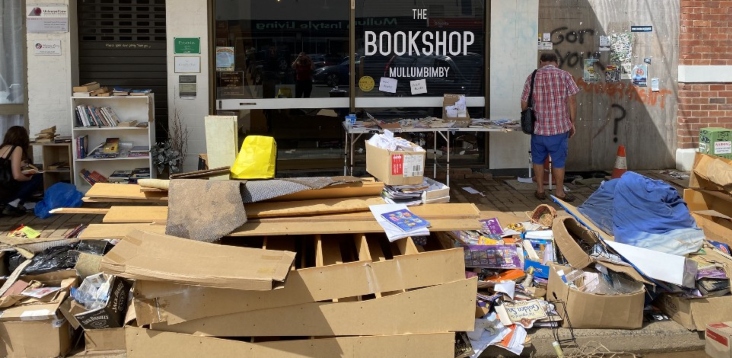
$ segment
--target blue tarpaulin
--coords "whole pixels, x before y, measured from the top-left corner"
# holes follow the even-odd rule
[[[675,188],[662,181],[651,179],[636,173],[628,171],[620,178],[607,181],[577,209],[606,233],[615,237],[615,241],[668,253],[682,255],[698,251],[704,238],[702,230],[698,228],[685,203]]]

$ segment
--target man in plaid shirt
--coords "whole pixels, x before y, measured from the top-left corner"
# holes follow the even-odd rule
[[[537,189],[534,196],[541,201],[547,198],[544,189],[544,174],[543,165],[549,154],[553,163],[552,172],[557,184],[555,191],[556,197],[568,202],[575,200],[572,195],[564,192],[563,182],[565,173],[565,165],[568,152],[568,140],[576,133],[575,124],[577,110],[576,101],[576,94],[580,91],[571,74],[557,67],[558,60],[555,53],[545,53],[540,56],[540,67],[536,73],[534,84],[533,101],[533,108],[537,118],[531,140],[531,154]],[[528,100],[531,82],[530,74],[525,83],[521,99],[521,105],[522,111],[528,107]]]

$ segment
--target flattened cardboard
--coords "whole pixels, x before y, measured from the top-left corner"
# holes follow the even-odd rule
[[[555,296],[566,303],[557,305],[557,310],[560,316],[569,315],[572,328],[598,328],[607,329],[611,328],[626,329],[636,329],[642,327],[645,289],[632,294],[612,295],[601,295],[582,292],[571,288],[562,281],[556,271],[564,269],[566,273],[572,270],[567,266],[551,264],[547,289],[547,296],[552,300]],[[566,319],[561,326],[568,326]]]
[[[396,256],[390,260],[370,262],[364,261],[346,263],[327,266],[301,269],[290,273],[284,288],[272,291],[255,292],[187,286],[170,283],[139,280],[135,283],[134,300],[138,325],[165,322],[172,325],[185,321],[234,313],[272,308],[372,294],[405,290],[436,285],[463,279],[465,271],[462,248],[447,249],[416,254]]]
[[[133,231],[104,256],[101,266],[104,272],[134,279],[143,279],[155,281],[166,281],[189,285],[247,290],[271,290],[284,281],[293,263],[295,256],[295,252],[256,249],[225,246],[138,231]]]
[[[693,168],[690,173],[689,188],[717,191],[723,192],[727,194],[732,194],[732,160],[706,154],[696,153]]]
[[[454,333],[412,334],[385,336],[324,338],[254,343],[149,330],[131,327],[125,329],[128,358],[165,357],[230,357],[253,358],[257,357],[280,358],[325,357],[359,358],[364,357],[454,357]]]
[[[103,351],[126,351],[125,336],[125,328],[109,328],[107,329],[96,329],[84,331],[85,345],[85,350],[90,352]]]
[[[477,276],[432,287],[428,287],[365,301],[344,302],[310,303],[271,309],[253,311],[199,319],[174,325],[158,324],[151,325],[151,329],[216,337],[266,336],[329,336],[352,335],[389,335],[407,332],[416,334],[452,331],[468,331],[474,329],[474,319],[477,284]]]
[[[71,330],[67,321],[63,319],[50,319],[52,320],[30,321],[20,321],[0,322],[0,356],[5,357],[54,357],[65,356],[69,351],[72,345],[71,338]]]
[[[732,352],[730,348],[730,340],[732,340],[732,322],[721,322],[719,323],[713,323],[707,324],[705,334],[705,353],[712,358],[732,358]]]
[[[423,180],[425,165],[426,152],[422,151],[418,152],[414,151],[392,151],[374,146],[366,141],[366,171],[381,181],[388,185],[404,185],[421,184]],[[403,172],[398,174],[393,174],[392,162],[394,156],[406,156],[421,156],[421,174],[419,175],[405,177]]]
[[[0,322],[17,321],[40,321],[53,320],[57,318],[57,312],[61,304],[67,295],[66,292],[61,291],[55,300],[55,302],[45,304],[25,305],[11,307],[4,310],[0,313]]]
[[[595,233],[582,226],[574,217],[561,217],[555,219],[552,226],[554,240],[560,251],[572,268],[582,269],[596,262],[600,263],[604,266],[613,271],[626,274],[638,282],[642,282],[648,284],[652,284],[636,271],[633,267],[617,264],[603,260],[597,260],[585,253],[576,240],[581,240],[589,245],[593,245],[599,241]]]

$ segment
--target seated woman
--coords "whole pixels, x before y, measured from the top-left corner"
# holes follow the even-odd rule
[[[26,211],[23,205],[26,200],[39,188],[42,182],[42,174],[36,173],[36,169],[25,169],[29,163],[27,154],[29,146],[29,136],[27,130],[21,126],[13,126],[6,133],[0,148],[0,193],[0,203],[4,204],[1,215],[16,216],[24,215]]]

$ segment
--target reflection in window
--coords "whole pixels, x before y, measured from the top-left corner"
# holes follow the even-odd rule
[[[216,28],[215,33],[217,80],[217,99],[242,98],[295,98],[298,94],[302,97],[331,97],[331,88],[348,83],[348,64],[342,64],[348,57],[348,31],[349,7],[346,1],[325,2],[321,0],[273,1],[255,0],[241,1],[218,0],[216,4]]]

